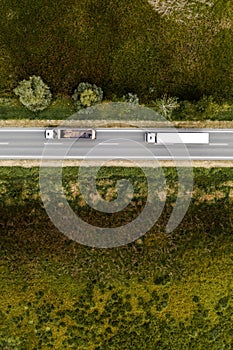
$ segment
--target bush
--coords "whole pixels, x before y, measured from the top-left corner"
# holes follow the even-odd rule
[[[214,116],[220,113],[220,112],[224,112],[224,108],[225,109],[222,105],[215,102],[212,96],[209,96],[203,95],[201,99],[197,102],[196,107],[198,112],[203,114],[202,115],[206,120],[206,118],[210,119]]]
[[[171,119],[172,112],[179,107],[178,98],[176,97],[168,97],[165,93],[161,99],[156,99],[156,100],[153,104],[155,108],[155,110],[165,118],[169,120]]]
[[[210,96],[203,95],[201,99],[198,101],[196,105],[197,111],[203,113],[210,109],[212,109],[211,106],[212,106],[214,102],[213,103],[213,98],[214,97]]]
[[[196,105],[194,101],[182,100],[184,101],[180,101],[179,106],[174,112],[174,119],[185,120],[195,120],[199,118],[200,117],[198,113],[197,112]]]
[[[101,102],[103,98],[103,92],[101,88],[96,86],[95,84],[86,83],[82,82],[83,83],[80,83],[72,96],[72,98],[74,102],[75,107],[77,110],[81,110],[83,108],[87,108]]]
[[[222,100],[217,101],[211,96],[204,95],[197,101],[190,101],[184,100],[179,103],[179,108],[174,111],[173,115],[174,119],[181,120],[232,120],[233,106],[232,101]]]
[[[13,90],[15,94],[20,97],[19,98],[20,102],[29,110],[34,112],[38,112],[43,110],[48,107],[51,102],[52,96],[52,95],[49,88],[42,80],[39,76],[34,76],[34,75],[29,78],[29,80],[25,80],[21,81],[17,87]]]
[[[139,105],[139,99],[137,95],[138,94],[129,93],[123,96],[123,101],[132,104],[130,105],[135,105],[135,106]]]

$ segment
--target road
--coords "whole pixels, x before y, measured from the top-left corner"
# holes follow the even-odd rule
[[[97,140],[86,140],[82,139],[76,140],[47,140],[44,136],[44,128],[0,128],[0,159],[100,159],[115,159],[150,160],[154,159],[165,160],[175,159],[180,160],[188,159],[193,160],[233,160],[233,129],[178,129],[182,131],[190,132],[194,131],[199,132],[201,131],[210,133],[210,143],[205,145],[192,144],[182,145],[157,145],[145,143],[144,138],[145,131],[155,131],[154,129],[97,129]],[[156,131],[176,131],[174,130],[161,128]]]

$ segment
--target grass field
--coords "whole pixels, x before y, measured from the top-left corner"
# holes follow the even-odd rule
[[[39,196],[38,177],[38,168],[23,169],[2,167],[0,171],[0,211],[1,247],[0,264],[1,268],[0,325],[0,349],[81,349],[85,350],[94,349],[176,349],[231,349],[233,345],[232,326],[233,290],[232,280],[233,266],[232,214],[233,200],[233,170],[220,168],[214,169],[194,169],[195,181],[191,204],[185,217],[177,229],[170,234],[165,234],[165,226],[173,207],[176,195],[177,179],[176,169],[164,168],[167,185],[167,199],[165,208],[159,220],[145,236],[135,242],[123,247],[109,249],[100,249],[83,246],[68,239],[53,226],[46,214]],[[143,206],[146,194],[146,185],[144,175],[139,169],[129,168],[101,168],[97,182],[97,186],[104,197],[109,199],[108,194],[114,195],[114,183],[121,178],[131,179],[135,191],[131,206],[123,216],[128,222]],[[81,197],[77,182],[77,168],[64,168],[63,184],[70,205],[83,217],[94,224],[98,224],[101,220],[99,214],[90,210]],[[113,215],[108,219],[112,225],[118,223],[123,215]],[[156,174],[151,168],[151,177],[156,178]],[[102,223],[107,220],[103,215]]]
[[[204,95],[208,96],[212,95],[217,98],[232,99],[233,95],[232,84],[233,55],[232,32],[232,0],[209,1],[197,0],[190,4],[182,0],[177,0],[176,11],[169,15],[171,4],[169,0],[159,1],[135,0],[131,1],[117,0],[113,2],[92,0],[81,1],[75,0],[69,4],[64,0],[54,1],[36,0],[32,3],[24,0],[18,3],[8,0],[3,0],[0,15],[0,75],[0,94],[11,93],[20,81],[34,75],[40,76],[48,84],[53,94],[71,95],[80,82],[89,82],[103,88],[105,98],[112,99],[115,95],[119,98],[130,92],[136,93],[144,103],[166,94],[176,96],[184,100],[198,100]],[[187,14],[191,6],[191,17]],[[150,3],[157,3],[157,8]],[[181,16],[183,20],[177,20]]]

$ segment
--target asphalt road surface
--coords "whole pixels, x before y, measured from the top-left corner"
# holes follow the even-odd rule
[[[45,128],[0,128],[0,159],[85,159],[90,160],[99,159],[109,159],[150,160],[156,159],[163,160],[227,160],[233,160],[233,129],[175,129],[184,132],[209,132],[210,136],[210,140],[209,144],[175,144],[165,145],[147,144],[144,140],[145,131],[176,131],[169,129],[130,129],[96,129],[97,135],[96,140],[74,139],[57,139],[51,140],[45,139],[44,132]]]

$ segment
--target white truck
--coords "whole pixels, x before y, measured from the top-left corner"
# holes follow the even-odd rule
[[[208,144],[209,142],[209,133],[207,132],[146,132],[145,135],[145,142],[149,143],[165,145],[168,144]]]
[[[46,129],[45,132],[45,138],[48,139],[68,139],[73,138],[92,139],[96,139],[96,130],[92,129],[77,129],[65,128],[67,129],[59,128],[54,128],[52,129]]]

